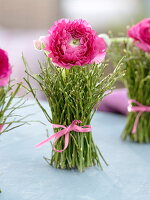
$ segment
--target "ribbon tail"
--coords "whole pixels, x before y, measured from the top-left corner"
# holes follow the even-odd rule
[[[133,127],[132,132],[132,134],[135,134],[137,129],[138,124],[140,116],[142,115],[142,111],[141,113],[140,111],[136,117]]]
[[[67,132],[65,135],[65,144],[63,149],[61,150],[56,149],[55,146],[56,142],[59,138],[59,136],[57,139],[57,140],[56,139],[53,146],[53,150],[56,152],[62,152],[68,147],[69,141],[69,133],[71,132]]]
[[[37,144],[36,143],[36,148],[37,148],[48,142],[54,138],[55,137],[57,136],[54,134],[53,135],[49,137],[43,141]]]
[[[66,130],[64,129],[62,130],[61,130],[52,135],[45,140],[36,145],[36,147],[39,147],[48,142],[54,138],[56,138],[57,141],[60,137],[61,137],[66,134]]]

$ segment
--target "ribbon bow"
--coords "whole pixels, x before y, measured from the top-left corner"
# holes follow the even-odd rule
[[[48,142],[54,138],[56,138],[56,139],[53,145],[53,150],[57,152],[62,152],[68,147],[69,141],[69,136],[71,131],[80,132],[91,132],[91,126],[89,125],[79,126],[75,124],[78,123],[83,123],[82,121],[78,120],[74,120],[70,125],[66,127],[67,126],[56,124],[52,124],[53,126],[53,128],[63,128],[63,130],[61,130],[54,134],[50,136],[50,137],[36,145],[36,147],[39,147]],[[58,139],[64,135],[65,137],[65,144],[63,149],[62,150],[58,150],[55,148],[55,144]]]
[[[133,99],[130,99],[128,102],[128,112],[138,112],[138,113],[135,120],[132,131],[133,135],[135,133],[138,125],[139,119],[143,112],[150,112],[150,106],[146,106]],[[137,106],[132,106],[132,103],[135,103],[136,105]]]

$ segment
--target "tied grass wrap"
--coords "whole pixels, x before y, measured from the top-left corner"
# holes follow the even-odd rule
[[[129,99],[134,99],[145,106],[150,106],[150,53],[146,53],[135,46],[133,42],[130,38],[123,38],[122,41],[117,39],[112,39],[112,44],[111,51],[116,54],[116,62],[121,56],[125,55],[126,57],[124,60],[124,64],[126,71],[126,73],[124,77],[124,81],[125,85],[128,90],[128,95]],[[139,120],[136,131],[133,135],[132,131],[133,127],[138,112],[129,112],[127,118],[126,126],[125,127],[121,136],[124,141],[128,138],[132,141],[140,143],[146,143],[150,142],[150,113],[148,112],[143,112]],[[136,103],[131,105],[136,106]]]
[[[86,67],[75,66],[70,69],[66,69],[57,67],[52,64],[49,58],[47,58],[47,61],[43,64],[40,63],[41,67],[41,73],[38,75],[32,75],[27,68],[26,72],[28,75],[37,81],[46,97],[51,111],[52,117],[48,113],[43,107],[36,96],[36,91],[32,87],[30,83],[29,79],[25,79],[28,85],[28,89],[33,95],[42,110],[50,123],[54,124],[58,124],[67,126],[71,124],[75,120],[79,120],[84,123],[79,125],[90,125],[93,116],[95,112],[93,109],[97,102],[101,101],[106,94],[104,93],[108,90],[112,90],[112,87],[117,78],[123,75],[121,72],[120,62],[112,74],[110,74],[103,79],[103,75],[106,65],[102,64],[97,65],[97,64],[85,66]],[[56,168],[67,169],[77,168],[81,172],[85,170],[85,168],[97,165],[102,168],[100,158],[107,164],[104,159],[98,148],[94,142],[92,133],[84,133],[71,131],[70,136],[68,148],[62,152],[56,152],[52,150],[52,154],[51,159],[46,159],[50,164]],[[56,143],[55,148],[59,150],[64,148],[64,135]],[[62,129],[54,129],[55,133]],[[26,62],[24,61],[24,62],[26,66]],[[101,134],[101,131],[98,132]]]

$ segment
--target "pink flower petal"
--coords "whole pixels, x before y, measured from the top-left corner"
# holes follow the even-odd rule
[[[95,63],[98,64],[104,60],[106,55],[106,52],[102,53],[101,53],[94,58],[91,62],[91,63]]]
[[[0,50],[0,86],[4,86],[8,84],[9,78],[10,75],[12,71],[10,66],[8,56],[6,52],[7,51],[5,51],[1,49]]]
[[[0,86],[4,86],[8,84],[9,80],[9,76],[2,78],[0,78]]]

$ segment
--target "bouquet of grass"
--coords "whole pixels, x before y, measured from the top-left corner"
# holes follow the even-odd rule
[[[126,125],[123,131],[122,136],[123,141],[129,137],[131,141],[142,143],[146,143],[150,142],[150,18],[148,18],[143,20],[137,24],[131,27],[128,31],[128,38],[112,38],[112,51],[116,53],[116,62],[121,56],[125,55],[126,57],[124,61],[126,72],[124,79],[125,85],[128,90],[128,95],[129,99],[128,106],[128,113]]]
[[[0,49],[0,135],[13,129],[19,127],[23,125],[28,122],[24,121],[24,120],[27,116],[26,117],[22,117],[16,114],[15,115],[15,111],[24,107],[25,99],[24,101],[22,97],[17,97],[18,92],[22,85],[22,83],[13,84],[13,81],[10,81],[10,76],[12,72],[12,70],[7,53],[7,52],[2,49]]]
[[[15,99],[18,92],[21,86],[21,83],[17,84],[16,88],[15,85],[9,80],[11,75],[12,71],[11,65],[10,65],[8,57],[7,52],[2,49],[0,49],[0,135],[11,130],[23,125],[27,122],[23,121],[24,117],[19,116],[16,114],[15,113],[16,110],[22,108],[24,104],[24,100],[21,97],[16,100],[13,102],[11,102]],[[1,189],[0,191],[1,193]]]
[[[122,76],[120,66],[120,62],[112,74],[104,77],[104,72],[106,65],[102,63],[106,53],[106,44],[103,38],[97,36],[96,33],[86,21],[82,20],[77,20],[71,21],[67,19],[62,19],[54,23],[56,24],[49,30],[49,34],[45,37],[40,37],[40,39],[34,42],[36,48],[45,52],[46,59],[44,63],[40,63],[41,73],[39,74],[34,74],[28,69],[25,70],[28,75],[28,78],[25,79],[28,85],[28,89],[33,95],[49,122],[53,125],[54,130],[54,134],[49,137],[45,140],[37,145],[38,147],[55,138],[55,140],[52,145],[52,152],[51,159],[47,159],[50,165],[54,166],[55,168],[68,169],[76,168],[81,172],[85,170],[85,168],[97,165],[101,167],[100,157],[106,163],[100,151],[94,142],[93,139],[91,123],[92,118],[95,112],[93,109],[97,103],[102,100],[108,90],[111,91],[114,83],[118,77]],[[49,111],[44,108],[38,99],[35,91],[30,83],[29,77],[31,77],[38,83],[42,91],[46,96],[50,109]]]

